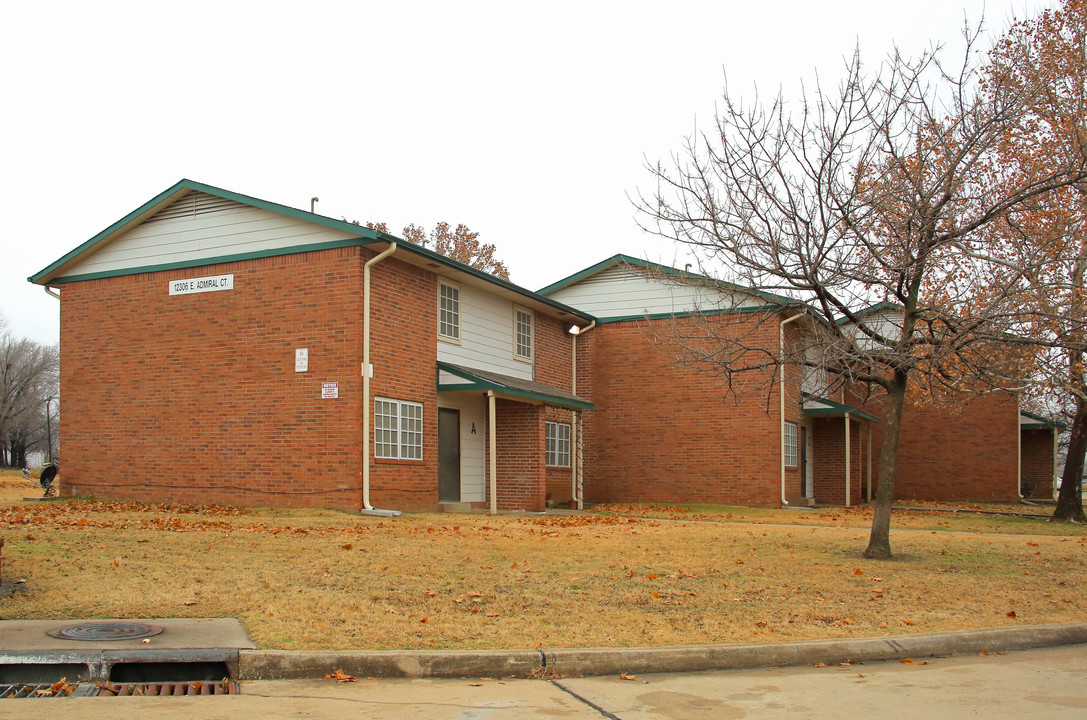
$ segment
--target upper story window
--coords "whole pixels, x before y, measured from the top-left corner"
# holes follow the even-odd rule
[[[518,359],[530,361],[533,359],[533,315],[531,311],[514,306],[515,340],[515,355]]]
[[[459,287],[439,280],[439,315],[438,334],[440,338],[459,342],[461,338],[461,321]]]

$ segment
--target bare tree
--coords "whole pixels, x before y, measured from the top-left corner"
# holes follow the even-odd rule
[[[981,267],[1001,260],[987,255],[979,231],[1034,199],[1087,178],[1082,155],[998,187],[987,181],[1001,136],[1015,126],[1023,110],[1025,97],[980,83],[975,46],[981,27],[967,30],[963,62],[946,66],[937,48],[910,60],[896,51],[872,73],[854,53],[841,83],[834,91],[819,84],[802,96],[797,114],[788,113],[783,97],[746,106],[726,88],[714,133],[690,138],[671,164],[650,166],[657,190],[638,199],[643,228],[693,248],[703,267],[750,286],[795,298],[813,319],[808,332],[796,334],[791,357],[779,356],[776,361],[810,363],[813,356],[844,379],[879,388],[885,396],[884,434],[873,523],[866,557],[890,557],[889,528],[903,407],[909,387],[935,392],[950,388],[1007,386],[1019,382],[1022,358],[990,350],[1006,336],[1008,304],[999,289],[980,302],[978,294],[958,291],[949,274],[965,262]],[[729,333],[720,333],[720,363],[748,355],[729,348]]]
[[[45,447],[47,422],[52,422],[54,418],[47,418],[47,399],[53,400],[51,410],[55,410],[59,384],[59,353],[56,345],[46,345],[27,339],[16,339],[7,330],[0,332],[0,442],[7,452],[9,464],[18,465],[25,463],[26,452],[36,447]]]

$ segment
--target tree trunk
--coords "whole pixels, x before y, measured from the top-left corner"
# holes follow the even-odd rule
[[[1068,450],[1056,507],[1053,517],[1054,520],[1064,520],[1083,523],[1087,522],[1082,505],[1082,478],[1087,448],[1087,400],[1077,395],[1076,400],[1076,410],[1071,429]]]
[[[894,494],[894,484],[902,419],[908,376],[906,372],[896,370],[888,390],[886,411],[884,419],[884,434],[879,466],[879,478],[875,500],[874,513],[869,545],[864,553],[864,557],[877,559],[890,558],[892,554],[889,539],[891,512]]]

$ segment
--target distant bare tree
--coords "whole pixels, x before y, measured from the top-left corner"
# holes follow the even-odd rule
[[[55,416],[59,386],[59,353],[56,345],[46,345],[27,339],[17,339],[0,324],[0,443],[10,465],[25,465],[27,451],[38,447],[46,449],[46,399],[52,399],[51,408]],[[54,416],[48,422],[55,422]]]
[[[638,200],[643,228],[692,248],[706,272],[796,299],[813,321],[795,337],[786,356],[758,358],[728,332],[716,333],[717,351],[697,350],[730,372],[764,368],[769,363],[821,364],[845,380],[865,383],[885,393],[884,434],[873,523],[866,557],[890,557],[889,528],[903,407],[909,387],[933,393],[949,389],[1011,386],[1021,380],[1022,360],[1016,352],[996,352],[1015,323],[1000,287],[979,302],[979,295],[947,281],[966,262],[981,266],[1002,261],[987,254],[978,232],[995,221],[1013,215],[1029,201],[1087,179],[1082,153],[995,187],[990,181],[998,141],[1017,124],[1027,100],[1019,89],[993,87],[994,75],[981,84],[975,44],[981,26],[966,31],[967,46],[962,62],[946,66],[938,48],[910,60],[896,51],[872,72],[863,65],[858,51],[847,65],[845,79],[833,91],[818,84],[802,96],[796,116],[789,113],[781,96],[746,106],[726,88],[714,133],[690,138],[669,167],[659,163],[649,167],[658,187]],[[732,313],[717,321],[744,323],[749,336],[752,317]],[[778,323],[781,315],[767,311],[761,321]]]

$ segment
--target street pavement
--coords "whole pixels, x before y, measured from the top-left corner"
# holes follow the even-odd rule
[[[938,720],[974,717],[1059,720],[1087,718],[1087,643],[1042,649],[947,658],[917,657],[910,662],[892,661],[812,667],[641,675],[542,679],[366,679],[341,684],[330,680],[275,680],[242,682],[242,695],[214,697],[137,698],[87,698],[0,700],[0,719],[53,720],[59,716],[96,720],[136,717],[146,720],[197,718],[212,720],[244,718],[324,718],[503,720],[515,718],[618,718],[622,720],[710,720],[828,718]]]

